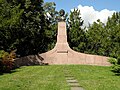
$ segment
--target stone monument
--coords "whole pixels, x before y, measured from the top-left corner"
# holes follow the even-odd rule
[[[66,21],[65,23],[64,18],[63,16],[65,12],[62,9],[61,14],[62,19],[61,17],[60,22],[58,22],[58,27],[57,38],[57,42],[54,48],[51,50],[45,53],[40,54],[41,57],[44,58],[44,62],[43,60],[44,63],[53,64],[81,64],[92,65],[107,66],[111,65],[108,61],[108,59],[109,57],[94,55],[86,54],[78,52],[75,51],[70,48],[68,43],[67,40]]]

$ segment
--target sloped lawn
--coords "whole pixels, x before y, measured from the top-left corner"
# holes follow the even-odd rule
[[[14,73],[8,74],[0,75],[0,90],[70,90],[70,88],[66,82],[64,71],[66,69],[78,80],[80,85],[86,90],[120,90],[120,76],[116,76],[110,71],[110,67],[93,66],[77,65],[54,65],[50,66],[35,66],[21,67],[20,69],[16,69]]]
[[[111,69],[111,67],[91,66],[73,65],[75,66],[70,67],[72,66],[67,67],[76,78],[79,82],[82,87],[84,87],[85,90],[120,90],[120,76],[115,76],[115,74],[110,71]]]
[[[7,74],[3,75],[0,76],[0,90],[69,90],[69,86],[68,88],[66,81],[65,80],[64,73],[61,71],[63,70],[62,67],[56,66],[30,66],[26,67],[20,67],[22,68],[15,70],[17,71],[11,74]]]

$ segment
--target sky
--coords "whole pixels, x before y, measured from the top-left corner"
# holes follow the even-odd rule
[[[99,19],[104,23],[108,22],[107,21],[107,18],[112,16],[113,13],[117,11],[120,11],[120,0],[44,0],[44,2],[55,2],[56,4],[56,10],[64,9],[65,11],[69,13],[70,11],[71,10],[75,8],[79,9],[81,14],[81,16],[84,21],[84,25],[87,26],[89,25],[87,24],[91,24],[95,21]]]

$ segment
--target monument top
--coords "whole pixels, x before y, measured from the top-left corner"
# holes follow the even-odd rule
[[[62,8],[59,12],[60,16],[59,21],[65,21],[65,12]]]
[[[60,16],[64,16],[65,12],[62,8],[59,12],[60,14]]]

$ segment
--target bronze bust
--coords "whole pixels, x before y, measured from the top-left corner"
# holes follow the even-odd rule
[[[62,8],[59,12],[60,16],[59,21],[65,21],[65,15],[64,17],[65,13],[65,12]]]
[[[59,12],[60,16],[64,16],[65,12],[62,8]]]

